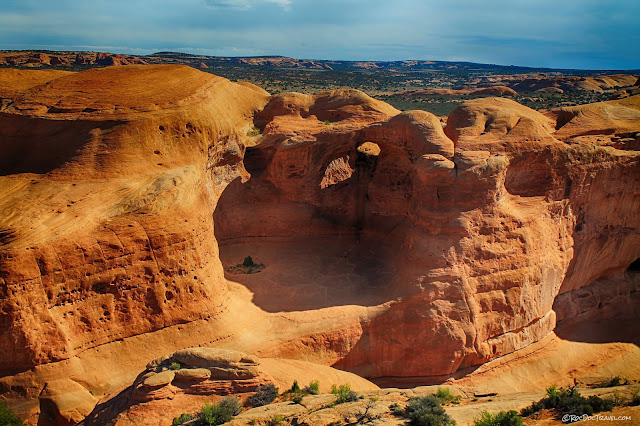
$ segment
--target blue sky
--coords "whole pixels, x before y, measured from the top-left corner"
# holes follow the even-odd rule
[[[640,0],[370,0],[30,0],[0,0],[0,49],[96,50],[122,53],[145,54],[166,50],[222,56],[282,55],[298,58],[362,60],[430,59],[562,68],[617,69],[640,69]]]

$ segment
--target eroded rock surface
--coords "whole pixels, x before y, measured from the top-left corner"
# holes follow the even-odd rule
[[[40,417],[64,424],[86,416],[91,405],[130,384],[149,360],[171,353],[171,358],[158,359],[135,383],[136,398],[167,402],[176,388],[222,393],[239,381],[259,382],[256,357],[211,351],[210,347],[256,354],[262,358],[285,357],[332,365],[368,377],[416,377],[437,382],[542,340],[555,329],[558,315],[598,315],[596,301],[606,295],[612,278],[620,301],[634,302],[637,292],[636,272],[626,270],[640,255],[640,155],[636,148],[640,127],[640,96],[540,113],[507,99],[487,98],[468,101],[450,115],[445,129],[437,117],[422,111],[401,112],[356,90],[341,90],[314,95],[282,94],[271,97],[257,86],[236,83],[182,66],[127,66],[67,74],[34,75],[12,90],[0,87],[2,104],[0,119],[0,345],[6,355],[0,359],[0,392],[32,424]],[[223,266],[236,264],[249,254],[266,265],[257,275],[224,274]],[[171,360],[191,367],[160,371]],[[626,271],[634,277],[617,280]]]

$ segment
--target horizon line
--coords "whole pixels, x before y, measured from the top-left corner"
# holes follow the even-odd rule
[[[27,49],[0,49],[0,52],[40,52],[45,53],[49,52],[60,53],[104,53],[133,56],[138,57],[144,57],[162,54],[175,54],[190,55],[196,57],[219,58],[223,59],[230,58],[238,59],[267,58],[286,58],[301,61],[345,62],[358,63],[381,63],[412,62],[412,61],[421,62],[470,64],[508,68],[522,68],[536,70],[567,71],[620,71],[640,73],[640,68],[556,68],[545,66],[537,67],[533,66],[476,62],[465,60],[416,59],[401,59],[393,60],[389,59],[379,60],[365,59],[367,60],[345,59],[305,58],[297,58],[292,56],[268,54],[264,55],[224,56],[207,55],[180,51],[161,50],[152,53],[144,54],[126,53],[114,51],[98,50],[62,50],[35,48]]]

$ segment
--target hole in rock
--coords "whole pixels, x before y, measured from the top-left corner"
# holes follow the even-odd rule
[[[628,268],[627,267],[627,271],[632,272],[640,272],[640,258],[632,262]]]
[[[348,179],[351,177],[354,171],[349,164],[349,156],[334,159],[327,167],[322,180],[319,186],[324,189],[332,185],[335,185]]]

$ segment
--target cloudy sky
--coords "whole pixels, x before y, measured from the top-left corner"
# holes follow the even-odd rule
[[[295,0],[0,0],[0,49],[100,50],[121,53],[147,54],[159,51],[177,51],[222,56],[282,55],[298,58],[366,60],[428,59],[439,60],[457,60],[508,65],[542,66],[559,68],[640,69],[640,0]]]

